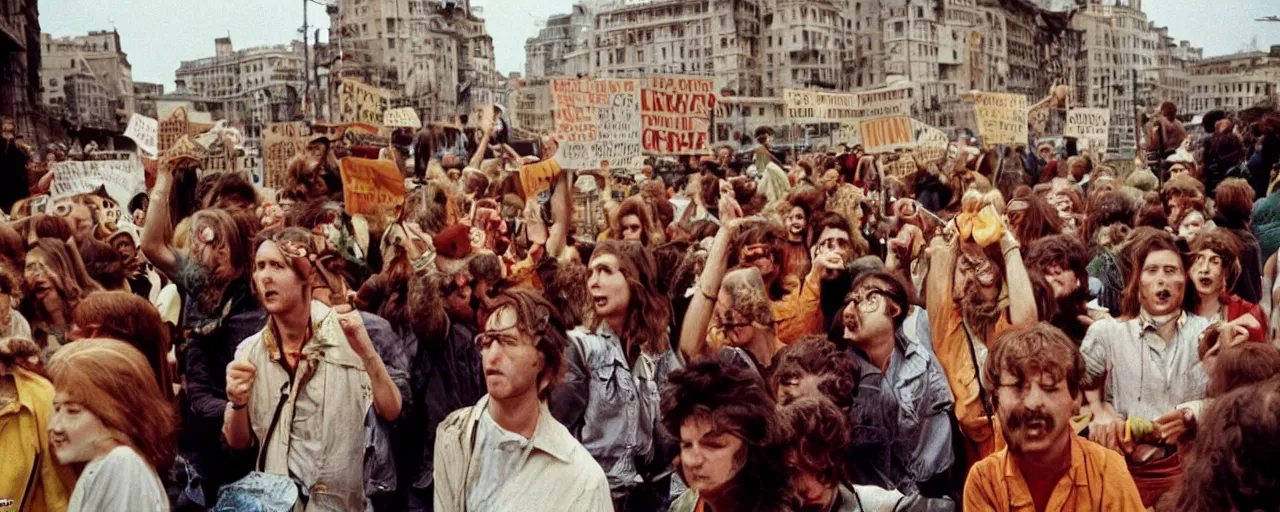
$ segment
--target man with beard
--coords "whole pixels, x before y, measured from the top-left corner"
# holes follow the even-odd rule
[[[1077,238],[1069,235],[1058,234],[1045,237],[1031,244],[1026,263],[1030,270],[1040,273],[1052,289],[1056,310],[1048,320],[1053,325],[1063,330],[1065,334],[1077,344],[1082,341],[1088,328],[1094,321],[1086,305],[1090,298],[1087,286],[1088,274],[1086,270],[1087,260],[1087,251]]]
[[[1172,234],[1152,228],[1141,228],[1134,233],[1129,252],[1131,265],[1119,318],[1102,320],[1090,327],[1081,347],[1087,365],[1086,398],[1093,416],[1089,429],[1089,439],[1128,456],[1131,472],[1147,506],[1151,505],[1172,486],[1181,470],[1175,445],[1190,420],[1179,405],[1204,398],[1208,378],[1197,353],[1200,334],[1208,327],[1210,320],[1183,312],[1187,278],[1182,255]],[[1134,425],[1144,425],[1154,423],[1152,434],[1144,437],[1155,444],[1137,444],[1137,435],[1129,436]]]
[[[933,245],[931,268],[926,280],[926,309],[929,313],[934,351],[947,376],[956,404],[955,414],[963,436],[967,467],[1003,447],[997,418],[979,384],[981,368],[991,342],[1010,327],[1028,325],[1038,320],[1033,288],[1022,260],[1020,245],[994,216],[994,209],[988,206],[979,214],[961,214],[956,218],[960,233],[949,245],[936,238]],[[980,222],[986,224],[985,229],[972,230]]]
[[[1085,372],[1083,360],[1073,343],[1057,328],[1040,323],[1032,327],[1008,331],[998,339],[987,362],[984,385],[997,409],[1007,447],[973,466],[966,483],[964,493],[964,510],[1055,511],[1144,511],[1137,489],[1120,455],[1075,434],[1069,420],[1079,407],[1080,384]]]
[[[855,482],[895,489],[910,494],[948,470],[954,461],[949,414],[954,404],[947,380],[937,359],[917,340],[909,339],[901,328],[911,309],[907,288],[899,278],[888,273],[874,272],[858,276],[838,321],[833,324],[830,339],[853,355],[859,367],[860,380],[848,420],[853,425],[850,455],[850,472]],[[945,482],[936,488],[920,490],[927,495],[945,494]]]

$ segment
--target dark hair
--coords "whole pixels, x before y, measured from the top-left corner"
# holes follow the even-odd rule
[[[769,384],[775,397],[782,382],[808,374],[822,378],[817,387],[824,395],[841,409],[847,412],[853,407],[861,376],[859,366],[852,355],[836,346],[823,335],[809,335],[794,343],[784,347],[774,355]]]
[[[982,384],[995,400],[1002,375],[1009,374],[1015,376],[1019,385],[1025,381],[1029,372],[1047,373],[1060,382],[1065,382],[1072,397],[1078,397],[1082,381],[1085,376],[1085,363],[1076,345],[1059,328],[1043,323],[1038,323],[1030,326],[1008,330],[997,338],[987,359]]]
[[[623,234],[621,224],[622,219],[627,216],[636,216],[641,226],[641,234],[640,243],[648,248],[652,239],[650,231],[653,227],[648,206],[640,196],[633,196],[623,201],[619,207],[615,215],[619,232],[613,233],[615,240],[622,240]]]
[[[79,251],[86,270],[90,276],[107,290],[123,290],[127,281],[127,273],[124,260],[118,252],[110,245],[93,239],[88,239],[79,245]]]
[[[892,317],[894,328],[901,328],[906,318],[910,312],[910,308],[913,301],[907,286],[903,283],[902,278],[892,273],[881,271],[861,273],[854,281],[850,289],[851,293],[857,290],[862,284],[870,281],[882,283],[886,287],[884,291],[887,299],[897,306],[898,313]]]
[[[497,296],[492,303],[495,314],[505,308],[509,308],[515,313],[520,331],[531,333],[536,336],[536,348],[544,357],[544,367],[538,374],[539,392],[539,399],[548,399],[552,389],[561,379],[564,373],[564,353],[569,344],[568,329],[557,309],[538,292],[526,290],[508,290]]]
[[[1179,255],[1179,260],[1185,277],[1186,269],[1186,264],[1182,257],[1182,252],[1172,234],[1165,231],[1152,228],[1140,228],[1134,231],[1130,244],[1126,248],[1128,264],[1128,273],[1125,286],[1122,295],[1120,313],[1123,318],[1136,318],[1141,310],[1140,290],[1141,286],[1141,270],[1150,254],[1161,251],[1171,251]]]
[[[688,420],[703,419],[712,423],[714,431],[732,435],[742,440],[743,444],[737,456],[740,469],[726,488],[726,494],[737,497],[740,504],[752,507],[739,510],[774,511],[792,499],[789,482],[784,469],[787,435],[778,417],[774,401],[754,372],[718,361],[704,361],[671,373],[661,401],[661,419],[665,432],[679,440],[681,428]]]
[[[197,184],[197,188],[201,190],[201,202],[204,207],[231,208],[237,207],[256,208],[259,204],[259,199],[253,185],[244,173],[236,172],[229,173],[218,173],[208,175]]]
[[[69,222],[65,218],[49,215],[40,214],[33,217],[28,228],[34,230],[37,238],[51,238],[64,241],[73,237],[75,233]]]
[[[1125,193],[1118,191],[1109,191],[1097,195],[1090,201],[1083,232],[1083,240],[1090,245],[1094,244],[1096,233],[1103,228],[1115,224],[1121,224],[1133,227],[1135,219],[1136,209],[1132,199]]]
[[[1209,250],[1221,257],[1225,287],[1224,292],[1229,292],[1234,286],[1236,281],[1241,275],[1240,257],[1244,249],[1243,241],[1228,229],[1207,229],[1199,232],[1192,241],[1190,245],[1188,258],[1193,262],[1199,252]],[[1190,309],[1199,304],[1199,293],[1186,293],[1185,301]]]
[[[7,223],[0,223],[0,263],[7,263],[20,272],[25,262],[26,247],[22,235]]]
[[[217,208],[210,208],[196,211],[191,217],[190,227],[192,236],[197,236],[201,231],[201,227],[207,223],[214,231],[220,242],[226,244],[228,251],[231,266],[239,276],[247,275],[253,266],[254,252],[260,243],[256,243],[250,246],[251,236],[228,210]]]
[[[1010,212],[1010,208],[1014,202],[1025,202],[1027,206],[1020,221],[1016,227],[1015,237],[1021,244],[1030,244],[1043,237],[1062,231],[1063,222],[1056,209],[1044,199],[1037,195],[1029,194],[1013,197],[1006,206],[1006,212]]]
[[[792,437],[790,455],[787,460],[788,466],[813,475],[824,485],[834,487],[848,480],[848,453],[852,444],[852,439],[846,420],[847,411],[842,411],[824,397],[800,399],[782,408],[780,415]]]
[[[1197,437],[1182,476],[1176,510],[1274,510],[1280,501],[1280,466],[1274,462],[1280,458],[1280,444],[1263,441],[1280,438],[1280,378],[1272,378],[1264,382],[1235,390],[1219,398],[1208,408],[1198,430],[1211,434]]]
[[[581,325],[584,319],[583,309],[590,303],[586,285],[588,273],[584,265],[575,261],[564,265],[554,258],[547,258],[537,266],[536,272],[542,284],[543,295],[561,314],[567,327]]]

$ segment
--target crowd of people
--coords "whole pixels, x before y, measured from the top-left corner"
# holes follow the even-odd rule
[[[0,500],[23,511],[304,510],[725,512],[732,511],[1276,510],[1280,505],[1280,278],[1280,194],[1270,193],[1280,161],[1280,111],[1251,117],[1220,111],[1187,128],[1168,104],[1145,137],[1149,154],[1121,170],[1061,139],[998,149],[961,136],[934,159],[917,152],[911,173],[886,172],[905,155],[867,155],[855,144],[793,155],[772,151],[771,130],[757,131],[755,151],[741,159],[731,147],[680,160],[672,173],[645,166],[624,186],[609,169],[559,169],[555,137],[544,136],[531,156],[510,149],[501,110],[475,129],[395,134],[381,151],[318,138],[289,165],[288,186],[276,194],[256,187],[241,173],[202,173],[198,158],[163,154],[147,171],[147,192],[122,205],[100,192],[52,198],[42,210],[31,203],[50,179],[18,166],[0,169],[7,186],[20,175],[25,192],[6,201],[0,238]],[[392,158],[407,178],[402,206],[379,214],[352,214],[344,206],[339,160],[351,154]],[[575,199],[584,180],[605,199],[599,218]],[[1,149],[15,147],[10,122]]]

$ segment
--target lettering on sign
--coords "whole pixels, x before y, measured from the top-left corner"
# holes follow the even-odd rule
[[[50,196],[55,199],[91,192],[103,185],[109,196],[120,205],[127,205],[134,196],[146,191],[144,170],[141,161],[135,157],[125,160],[75,161],[58,162],[49,167],[54,174],[49,190]]]
[[[378,160],[349,157],[340,160],[341,176],[343,184],[344,201],[346,210],[353,214],[378,215],[393,215],[395,207],[402,205],[404,200],[404,178],[394,162],[387,160]]]
[[[710,153],[708,140],[710,128],[710,115],[715,104],[713,79],[704,78],[655,76],[645,81],[645,85],[641,92],[640,112],[642,117],[643,147],[645,154],[656,155],[702,155]]]
[[[403,107],[401,108],[389,109],[385,111],[383,119],[382,125],[391,128],[406,128],[421,129],[421,121],[416,111],[411,107]]]
[[[1026,96],[1018,94],[975,92],[974,101],[979,127],[979,133],[987,144],[1013,144],[1026,142],[1028,133],[1027,100]]]
[[[869,153],[882,152],[913,145],[915,140],[911,125],[910,119],[906,117],[890,117],[877,119],[864,120],[859,123],[859,130],[865,151]]]
[[[263,172],[264,186],[268,188],[283,189],[288,180],[288,164],[296,156],[304,153],[308,139],[311,135],[311,130],[306,123],[302,122],[269,123],[263,133]]]
[[[1077,145],[1089,149],[1087,150],[1106,154],[1110,124],[1110,109],[1092,108],[1075,108],[1068,111],[1063,136],[1076,138],[1082,143]]]
[[[554,107],[553,119],[560,149],[554,159],[563,167],[569,169],[597,169],[604,163],[619,167],[642,153],[641,135],[640,81],[633,79],[557,79],[551,81],[551,94]]]
[[[836,93],[789,89],[783,90],[783,97],[789,119],[796,124],[813,124],[835,122],[856,122],[863,119],[902,116],[910,116],[911,88],[898,88],[857,93]]]
[[[157,120],[149,117],[134,113],[130,119],[124,135],[134,141],[138,147],[150,156],[154,157],[158,155],[158,134],[159,124]]]
[[[388,107],[390,102],[389,96],[382,89],[368,85],[353,79],[343,79],[341,83],[339,117],[341,122],[348,123],[363,123],[377,126],[383,122],[384,112]]]

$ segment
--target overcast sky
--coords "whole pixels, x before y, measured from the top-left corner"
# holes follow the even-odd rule
[[[302,0],[55,0],[40,2],[41,31],[58,36],[79,34],[116,27],[137,81],[162,82],[171,90],[178,63],[214,55],[213,38],[231,35],[234,48],[285,43],[297,36],[302,24]],[[1254,22],[1255,18],[1270,15],[1280,16],[1280,3],[1270,0],[1142,0],[1149,19],[1170,27],[1170,35],[1204,48],[1206,57],[1242,51],[1255,37],[1259,48],[1265,50],[1272,44],[1280,44],[1280,23]],[[495,45],[497,70],[504,72],[523,71],[525,40],[537,34],[539,22],[554,14],[567,12],[574,0],[473,0],[473,4],[481,6]],[[326,29],[329,21],[322,6],[310,5],[310,23]]]

